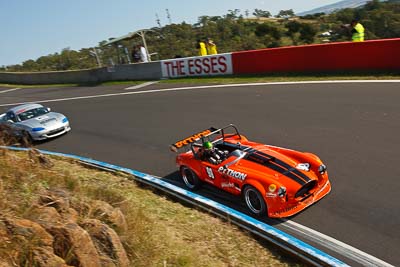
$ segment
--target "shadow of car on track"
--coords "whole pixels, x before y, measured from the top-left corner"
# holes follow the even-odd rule
[[[195,191],[191,191],[201,196],[209,199],[233,209],[267,224],[272,225],[277,225],[286,220],[284,219],[276,219],[268,218],[266,215],[262,217],[258,217],[254,215],[249,211],[242,198],[242,197],[235,196],[228,193],[213,186],[203,183],[200,189]],[[163,180],[174,185],[189,191],[182,180],[180,173],[177,170],[161,178]],[[188,206],[194,206],[189,204],[188,204]]]

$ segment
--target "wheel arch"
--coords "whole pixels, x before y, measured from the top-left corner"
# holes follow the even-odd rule
[[[261,196],[260,196],[262,199],[264,203],[265,209],[265,211],[258,214],[254,214],[257,216],[264,216],[264,215],[268,216],[269,214],[269,206],[270,206],[267,198],[266,197],[266,191],[264,187],[259,181],[255,180],[246,180],[246,183],[242,185],[241,195],[245,202],[247,202],[245,194],[246,188],[252,188],[258,191]],[[247,203],[248,208],[250,208]]]
[[[250,179],[252,180],[246,179],[245,183],[242,185],[242,189],[241,191],[243,192],[245,187],[248,186],[252,186],[256,188],[264,197],[266,193],[265,187],[258,181],[253,179]]]
[[[190,191],[194,191],[200,188],[202,184],[203,181],[201,180],[199,175],[193,169],[186,165],[181,165],[179,170],[183,181],[185,185]]]
[[[182,169],[185,168],[189,169],[196,174],[199,178],[201,180],[200,172],[199,174],[198,171],[194,168],[193,168],[190,166],[186,164],[181,164],[179,167],[179,171],[181,174]]]
[[[258,181],[253,179],[247,179],[243,185],[241,189],[242,194],[242,198],[243,196],[244,189],[248,186],[252,186],[258,190],[261,194],[263,198],[266,205],[266,207],[267,213],[269,207],[268,198],[266,198],[266,190],[264,186]]]

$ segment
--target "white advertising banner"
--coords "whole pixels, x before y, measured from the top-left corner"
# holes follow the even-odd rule
[[[231,53],[227,53],[225,54],[219,54],[207,56],[203,56],[186,58],[181,58],[166,60],[161,61],[162,76],[165,78],[175,78],[182,77],[199,76],[222,75],[232,74],[232,60]]]

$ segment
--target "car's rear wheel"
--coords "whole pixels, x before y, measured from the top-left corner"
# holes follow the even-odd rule
[[[201,185],[201,181],[195,173],[189,168],[185,166],[182,166],[181,169],[180,169],[183,181],[184,182],[186,187],[191,190],[195,190],[199,188]]]
[[[267,207],[261,193],[254,187],[250,185],[247,185],[244,190],[243,193],[244,199],[246,204],[248,208],[254,215],[259,216],[265,215]]]

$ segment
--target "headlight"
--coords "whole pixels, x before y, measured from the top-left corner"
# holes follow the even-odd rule
[[[67,123],[68,121],[67,117],[65,117],[62,121],[62,123]]]
[[[285,197],[286,193],[286,188],[282,186],[282,187],[279,188],[278,192],[278,196],[281,197]]]
[[[35,127],[37,128],[32,128],[33,133],[34,132],[36,132],[41,131],[46,129],[42,127]]]
[[[326,172],[327,168],[324,164],[323,164],[319,166],[318,170],[320,174],[324,174]]]

